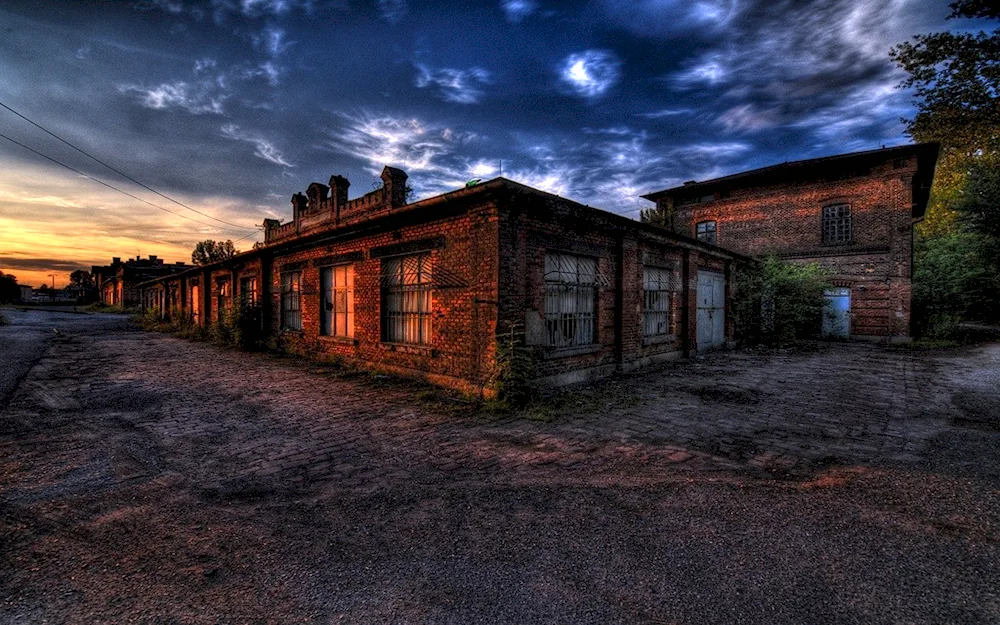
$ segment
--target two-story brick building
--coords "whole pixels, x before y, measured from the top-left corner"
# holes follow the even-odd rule
[[[292,198],[293,219],[285,224],[266,220],[264,245],[238,256],[142,284],[143,306],[204,325],[219,322],[233,305],[258,304],[266,330],[279,337],[289,351],[315,356],[337,356],[362,365],[410,375],[477,393],[490,386],[499,337],[520,335],[537,363],[537,376],[543,384],[560,384],[583,380],[721,346],[732,339],[732,326],[726,311],[733,286],[729,276],[738,254],[617,215],[587,206],[501,178],[412,203],[406,200],[406,173],[388,166],[382,173],[383,187],[353,200],[347,197],[349,181],[334,175],[328,185],[314,183]]]
[[[906,338],[910,333],[910,317],[913,227],[924,215],[938,155],[937,144],[918,144],[786,163],[668,189],[642,196],[655,202],[669,229],[724,248],[755,257],[774,255],[793,262],[815,262],[831,271],[835,288],[827,292],[828,311],[821,323],[826,335],[866,338]]]

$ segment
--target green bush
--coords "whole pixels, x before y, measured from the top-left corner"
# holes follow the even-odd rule
[[[789,263],[774,257],[768,257],[757,263],[742,264],[737,267],[735,279],[735,292],[732,309],[737,340],[744,344],[762,344],[779,345],[819,334],[824,312],[824,291],[831,286],[828,272],[815,263],[804,265]]]
[[[257,304],[242,303],[238,306],[234,306],[227,315],[227,323],[230,333],[231,345],[242,350],[257,350],[264,349],[267,338],[267,333],[264,327],[261,307]]]
[[[1000,245],[995,237],[975,232],[955,231],[946,233],[917,237],[914,251],[913,294],[914,333],[918,336],[936,339],[959,340],[963,331],[959,328],[960,321],[974,321],[994,325],[1000,322]]]
[[[173,333],[182,338],[209,341],[222,346],[231,347],[248,351],[263,350],[269,347],[266,334],[261,322],[261,307],[254,305],[242,305],[231,310],[224,316],[224,320],[206,327],[187,319],[169,318],[158,311],[150,310],[132,317],[140,327],[147,330]]]
[[[524,343],[523,333],[518,334],[513,328],[497,336],[497,346],[494,367],[488,386],[496,393],[493,401],[503,407],[522,407],[531,399],[534,390],[531,384],[535,373],[534,361],[531,351]]]

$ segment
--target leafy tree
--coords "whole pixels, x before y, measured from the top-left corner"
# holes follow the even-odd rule
[[[1000,168],[996,162],[982,161],[970,166],[967,172],[964,188],[960,190],[954,202],[957,212],[965,218],[966,223],[972,230],[995,237],[1000,237]]]
[[[11,303],[19,301],[21,297],[20,288],[17,283],[17,277],[0,271],[0,303]]]
[[[196,244],[192,254],[192,263],[196,265],[204,265],[235,256],[238,252],[230,239],[224,242],[211,240],[205,240]]]
[[[75,287],[89,289],[94,287],[93,276],[88,272],[84,270],[76,270],[70,274],[70,284]]]
[[[996,155],[1000,152],[1000,35],[1000,29],[989,33],[934,33],[915,36],[914,41],[895,45],[889,56],[909,74],[901,86],[915,89],[917,116],[907,121],[909,134],[921,141],[939,141],[947,155],[959,153],[965,156]],[[983,0],[959,0],[951,4],[952,12],[949,18],[975,17],[1000,18],[1000,8]]]
[[[935,141],[941,144],[941,154],[926,218],[917,230],[923,234],[932,235],[953,231],[963,220],[956,210],[956,201],[966,183],[969,168],[978,162],[997,162],[1000,157],[1000,28],[991,32],[965,33],[934,33],[915,36],[913,41],[900,44],[891,49],[890,56],[909,75],[899,87],[914,89],[917,113],[913,119],[905,120],[908,134],[918,141]],[[959,0],[951,4],[952,12],[949,18],[1000,18],[1000,7],[989,0]]]
[[[913,281],[913,314],[916,334],[935,338],[955,338],[958,333],[958,323],[964,320],[993,322],[1000,304],[1000,243],[995,237],[973,232],[959,231],[930,237],[919,237],[916,242],[915,256],[921,260],[914,268]]]
[[[913,308],[916,333],[943,338],[956,334],[958,321],[973,319],[993,323],[1000,321],[996,275],[1000,265],[996,252],[1000,249],[1000,144],[1000,27],[989,32],[935,33],[921,35],[894,47],[889,56],[909,75],[900,86],[914,90],[917,115],[906,121],[908,134],[918,141],[937,141],[942,147],[926,216],[918,228],[914,251]],[[1000,19],[1000,6],[993,0],[958,0],[951,4],[951,18]]]

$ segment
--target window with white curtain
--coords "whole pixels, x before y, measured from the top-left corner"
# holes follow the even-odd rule
[[[322,268],[320,274],[322,290],[320,318],[321,322],[321,334],[329,336],[354,337],[354,265],[343,265]]]
[[[382,259],[382,334],[384,342],[416,344],[431,344],[431,311],[433,292],[431,276],[431,261],[430,252],[413,255]]]
[[[593,258],[557,253],[550,253],[545,255],[545,297],[544,308],[548,345],[554,347],[570,347],[593,344],[596,338],[597,261]]]
[[[668,269],[653,267],[644,267],[643,276],[644,287],[643,336],[648,337],[670,335],[670,325],[669,321],[670,309],[671,279],[672,272]]]
[[[301,304],[301,272],[296,272],[281,273],[281,297],[282,307],[281,326],[283,330],[298,331],[302,329]]]

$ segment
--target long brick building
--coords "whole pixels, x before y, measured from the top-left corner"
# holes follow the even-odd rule
[[[146,259],[139,257],[126,259],[123,263],[120,257],[114,257],[111,264],[104,266],[92,266],[91,271],[98,293],[99,300],[105,305],[132,308],[140,305],[140,297],[137,285],[148,280],[177,273],[191,267],[183,262],[167,264],[155,255],[151,255]]]
[[[910,335],[910,318],[913,226],[924,216],[938,153],[937,144],[918,144],[780,164],[660,191],[642,196],[655,202],[668,228],[729,250],[757,257],[772,254],[793,262],[816,262],[833,272],[835,288],[827,292],[828,312],[821,321],[825,335],[898,339]]]
[[[731,251],[584,205],[501,178],[412,203],[406,202],[406,173],[388,166],[382,173],[383,188],[349,200],[347,179],[333,175],[328,186],[317,182],[292,197],[292,220],[285,224],[266,220],[264,244],[235,257],[142,284],[143,305],[164,315],[204,325],[216,323],[236,304],[259,305],[265,328],[279,338],[287,350],[308,355],[333,355],[379,369],[422,377],[436,383],[479,393],[491,383],[499,336],[520,335],[535,357],[539,382],[549,385],[580,381],[718,347],[732,339],[732,323],[727,313],[733,264],[744,257]]]

